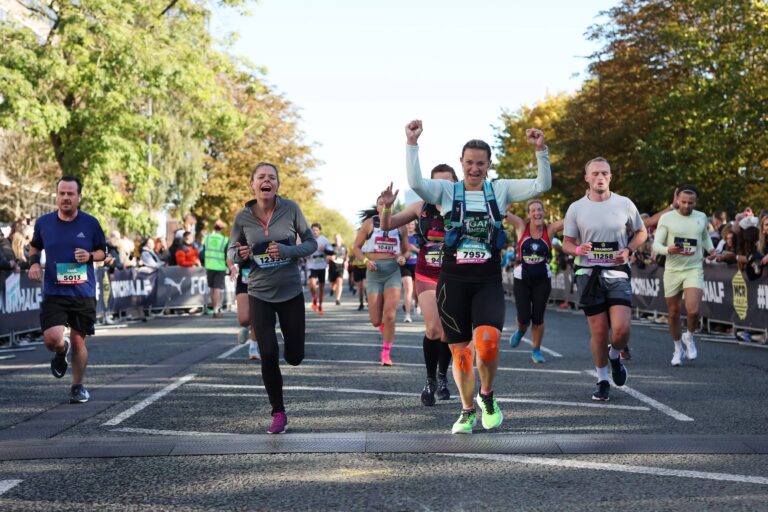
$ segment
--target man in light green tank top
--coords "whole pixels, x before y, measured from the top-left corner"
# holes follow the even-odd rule
[[[668,325],[674,344],[674,350],[671,362],[672,366],[681,366],[683,357],[693,361],[698,356],[693,334],[697,326],[704,285],[703,259],[704,251],[711,252],[714,248],[707,230],[708,220],[707,215],[694,209],[698,196],[698,190],[692,185],[682,185],[676,198],[677,208],[661,216],[656,232],[653,246],[654,252],[667,256],[663,280],[668,312]],[[684,296],[687,316],[687,332],[681,335],[681,327],[680,320]]]

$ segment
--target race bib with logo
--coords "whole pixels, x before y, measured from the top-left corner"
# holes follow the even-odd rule
[[[425,259],[426,265],[430,267],[439,268],[442,266],[442,250],[443,244],[429,244],[426,246]]]
[[[263,254],[257,254],[253,256],[253,263],[260,268],[265,269],[279,267],[287,265],[291,263],[291,260],[287,258],[272,258],[269,254],[265,253]]]
[[[697,240],[695,239],[680,237],[674,237],[674,245],[681,249],[683,254],[688,255],[692,255],[696,253],[697,247]]]
[[[491,251],[489,245],[486,243],[467,239],[463,239],[460,244],[456,252],[456,262],[459,264],[477,264],[484,263],[491,259]]]
[[[592,242],[592,249],[587,253],[586,260],[588,264],[604,264],[613,265],[617,263],[616,260],[619,249],[619,242]]]
[[[87,282],[87,263],[56,263],[56,284],[63,285],[73,285],[82,284]]]
[[[374,238],[373,252],[376,253],[391,254],[395,254],[396,250],[395,249],[399,241],[395,238],[383,236],[378,236]]]

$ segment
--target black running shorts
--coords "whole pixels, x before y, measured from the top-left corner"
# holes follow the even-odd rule
[[[41,304],[40,315],[40,324],[43,331],[55,326],[67,326],[85,336],[95,334],[94,325],[96,321],[96,299],[92,297],[81,297],[55,296],[45,296]]]
[[[504,296],[504,290],[501,282],[472,282],[458,281],[440,276],[436,290],[436,296],[439,315],[448,343],[466,342],[472,340],[474,328],[485,325],[494,327],[501,331],[504,325],[506,304]]]
[[[210,289],[224,289],[225,285],[226,271],[222,271],[206,269],[206,273],[207,279],[207,284]]]

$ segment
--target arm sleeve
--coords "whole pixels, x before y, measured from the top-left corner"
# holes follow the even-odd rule
[[[227,257],[229,261],[233,263],[238,264],[243,262],[238,253],[235,246],[235,243],[240,240],[241,234],[241,227],[239,221],[239,216],[236,216],[233,223],[231,232],[227,246]]]
[[[303,213],[296,204],[294,207],[294,227],[297,234],[301,239],[303,243],[293,246],[280,245],[280,256],[286,258],[294,258],[307,257],[317,250],[318,245]]]
[[[547,191],[551,188],[551,171],[548,152],[548,148],[544,150],[536,153],[538,171],[536,179],[504,179],[496,181],[506,188],[504,196],[507,204],[523,201],[533,198]]]
[[[410,187],[416,194],[428,203],[437,205],[441,204],[443,188],[438,180],[429,180],[422,178],[418,153],[419,146],[406,145],[406,165],[408,181]]]
[[[662,218],[657,226],[654,237],[653,246],[653,251],[658,254],[667,255],[668,253],[667,241],[668,233],[668,228],[665,221],[662,216]]]

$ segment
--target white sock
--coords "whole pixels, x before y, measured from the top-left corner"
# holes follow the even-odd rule
[[[257,341],[255,340],[249,340],[249,343],[251,347],[258,347]]]
[[[680,352],[684,349],[683,348],[681,340],[673,340],[675,351],[679,353]]]
[[[612,345],[611,345],[609,349],[609,359],[614,359],[614,360],[620,357],[620,351],[615,349]]]
[[[609,366],[606,366],[602,368],[596,367],[598,379],[598,382],[602,381],[606,381],[609,380]]]

